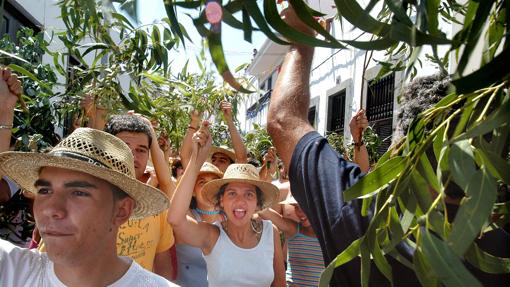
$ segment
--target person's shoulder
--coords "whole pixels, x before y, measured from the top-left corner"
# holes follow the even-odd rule
[[[36,273],[40,275],[43,274],[50,263],[46,253],[42,253],[34,249],[21,248],[7,241],[0,239],[0,274],[4,275],[6,276],[0,276],[0,284],[7,282],[23,282],[23,280],[27,280],[30,276]],[[12,279],[16,281],[8,281]]]
[[[137,287],[148,286],[153,287],[179,286],[156,274],[145,269],[133,260],[131,266],[125,276],[122,278],[127,281],[120,280],[118,285],[113,286],[133,286]]]

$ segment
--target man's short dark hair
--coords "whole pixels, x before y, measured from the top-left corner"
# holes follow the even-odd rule
[[[148,136],[149,144],[150,148],[152,141],[151,129],[149,125],[137,116],[133,115],[113,115],[107,123],[105,127],[104,131],[113,135],[117,135],[119,133],[124,132],[139,133],[143,133]]]

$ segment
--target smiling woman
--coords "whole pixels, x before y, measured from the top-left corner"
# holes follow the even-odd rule
[[[186,207],[190,202],[194,185],[203,162],[207,159],[211,145],[211,139],[208,128],[208,123],[204,122],[199,131],[194,134],[191,159],[172,199],[168,219],[169,223],[173,225],[176,234],[183,242],[201,249],[207,266],[207,278],[209,286],[285,286],[283,258],[278,233],[270,221],[258,221],[253,219],[253,215],[260,210],[272,204],[276,199],[279,190],[273,185],[260,180],[256,168],[248,164],[233,164],[228,167],[222,179],[211,180],[202,187],[201,194],[210,204],[222,210],[227,219],[221,223],[198,222],[195,218],[186,215]]]

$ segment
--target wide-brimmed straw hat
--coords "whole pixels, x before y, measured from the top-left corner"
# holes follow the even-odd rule
[[[116,186],[125,192],[137,202],[131,218],[135,219],[157,214],[168,208],[168,199],[162,192],[139,181],[135,177],[133,156],[130,149],[122,140],[108,133],[94,129],[86,128],[78,128],[73,133],[63,140],[48,153],[8,152],[0,153],[0,171],[14,181],[24,189],[33,193],[37,193],[34,183],[38,178],[41,167],[54,167],[83,172],[104,180]]]
[[[199,175],[204,174],[212,174],[217,176],[220,178],[224,177],[223,176],[223,172],[222,172],[214,165],[208,162],[204,162],[199,172]]]
[[[215,206],[217,203],[216,196],[222,186],[229,183],[235,182],[252,184],[258,187],[262,192],[263,199],[261,208],[263,209],[270,206],[277,201],[279,191],[276,186],[266,181],[260,180],[257,170],[252,164],[230,164],[224,174],[222,179],[213,180],[207,183],[203,187],[202,192],[207,200]]]
[[[235,162],[236,159],[235,152],[229,148],[225,146],[219,146],[221,147],[213,146],[212,146],[209,153],[209,159],[211,160],[213,155],[216,153],[222,153],[226,155],[230,158],[232,162]]]

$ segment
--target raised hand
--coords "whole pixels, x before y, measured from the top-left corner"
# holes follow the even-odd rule
[[[12,110],[15,108],[16,104],[22,93],[22,88],[21,81],[16,77],[18,76],[14,74],[7,68],[2,68],[0,71],[0,106],[7,109]]]
[[[232,104],[226,101],[222,101],[220,104],[220,109],[221,109],[226,120],[228,120],[232,119]]]
[[[209,154],[209,151],[212,145],[212,138],[210,134],[209,127],[209,121],[203,121],[201,126],[199,130],[193,134],[192,141],[192,158],[196,158],[195,162],[197,167],[200,168],[207,158]]]
[[[364,131],[368,126],[368,120],[366,116],[365,111],[364,109],[360,109],[356,114],[357,115],[353,116],[349,124],[350,129],[354,142],[359,142],[362,140],[362,136]]]

